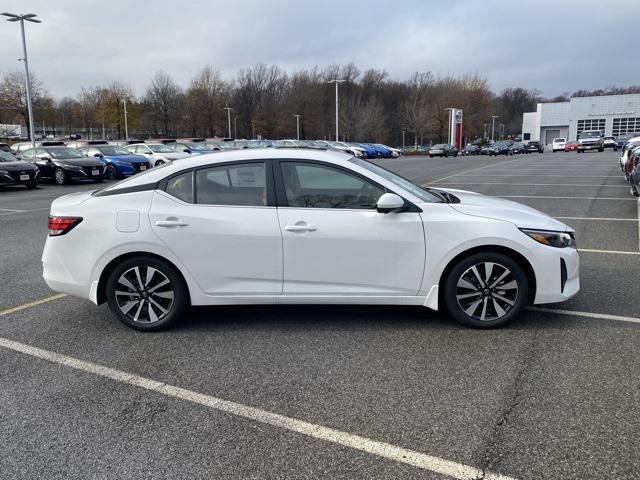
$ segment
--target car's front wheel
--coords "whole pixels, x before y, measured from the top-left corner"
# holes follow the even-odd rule
[[[444,300],[449,313],[459,322],[470,327],[481,328],[499,327],[507,323],[520,312],[527,302],[529,286],[526,275],[518,263],[506,255],[488,252],[475,254],[460,260],[451,270],[445,281],[444,288]]]
[[[107,280],[106,288],[107,300],[112,313],[123,323],[132,328],[144,331],[152,331],[164,329],[170,325],[180,317],[187,305],[187,289],[181,276],[175,268],[163,260],[148,256],[137,256],[123,261],[112,270]]]
[[[117,171],[114,165],[109,164],[106,168],[106,175],[107,179],[112,180],[116,179],[117,177]]]
[[[54,173],[54,179],[57,185],[65,185],[68,181],[68,177],[66,172],[61,168],[57,168]]]

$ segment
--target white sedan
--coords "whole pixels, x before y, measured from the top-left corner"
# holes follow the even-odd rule
[[[409,181],[372,163],[340,152],[303,149],[252,149],[201,155],[161,166],[94,192],[78,192],[56,199],[51,205],[48,236],[42,257],[44,279],[53,290],[92,300],[96,305],[107,301],[114,315],[128,326],[142,330],[157,330],[175,322],[189,305],[256,304],[372,304],[418,305],[447,311],[457,320],[472,327],[496,327],[510,321],[527,303],[542,304],[567,300],[579,291],[579,262],[573,232],[568,226],[527,206],[466,191],[418,187]]]
[[[124,148],[134,154],[141,155],[148,159],[151,165],[155,167],[171,161],[189,157],[189,153],[175,151],[171,146],[160,143],[142,143],[138,144],[131,144]]]

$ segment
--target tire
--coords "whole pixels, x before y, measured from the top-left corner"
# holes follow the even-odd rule
[[[108,164],[106,168],[106,178],[110,180],[113,180],[117,178],[117,172],[116,168],[112,165]]]
[[[158,160],[154,163],[154,167],[156,167],[164,164],[166,162],[163,160]]]
[[[489,252],[475,254],[462,259],[452,268],[445,281],[443,295],[446,307],[452,317],[463,325],[475,328],[493,328],[503,326],[516,317],[528,301],[529,287],[527,277],[520,265],[508,256],[501,254]],[[497,281],[500,282],[495,286],[490,286]],[[475,271],[480,275],[480,279],[476,276]],[[499,278],[507,272],[503,279]]]
[[[108,276],[106,287],[107,300],[111,311],[126,326],[142,331],[155,331],[167,328],[177,320],[183,313],[188,303],[188,292],[181,275],[174,267],[162,260],[150,256],[140,255],[125,260],[115,267]]]
[[[604,148],[599,148],[598,151],[600,152],[604,152]]]
[[[68,177],[67,173],[61,168],[57,168],[54,172],[54,179],[56,184],[61,185],[67,184],[69,180]]]
[[[37,181],[31,181],[27,183],[26,182],[25,187],[28,189],[34,189],[37,187],[38,183]]]

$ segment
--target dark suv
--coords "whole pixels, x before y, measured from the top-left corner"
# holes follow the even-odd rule
[[[535,152],[542,153],[544,152],[544,148],[542,144],[538,141],[529,141],[526,145],[525,149],[527,153]]]

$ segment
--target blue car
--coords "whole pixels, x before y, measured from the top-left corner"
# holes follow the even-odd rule
[[[379,157],[386,158],[391,158],[391,151],[388,149],[380,145],[376,144],[366,144],[369,146],[374,149],[377,153]]]
[[[123,178],[151,168],[149,161],[144,156],[132,154],[127,150],[122,147],[113,145],[93,145],[79,149],[88,157],[96,157],[106,165],[105,176],[109,179]]]
[[[364,156],[367,158],[375,158],[379,157],[378,152],[372,145],[363,143],[357,143],[354,145],[364,150]]]

